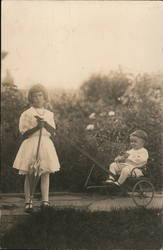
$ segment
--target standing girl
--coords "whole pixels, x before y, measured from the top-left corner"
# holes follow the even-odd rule
[[[55,133],[55,125],[54,120],[53,113],[46,109],[45,107],[48,101],[48,96],[45,88],[39,84],[32,87],[29,91],[28,96],[28,100],[31,105],[31,107],[22,113],[20,117],[19,126],[20,133],[23,135],[23,141],[20,147],[13,165],[13,167],[19,170],[19,174],[25,175],[24,191],[25,193],[25,210],[28,212],[32,210],[32,202],[30,198],[30,187],[29,172],[36,160],[36,154],[38,146],[38,142],[40,133],[40,129],[42,129],[42,134],[40,142],[39,153],[39,170],[41,177],[41,184],[42,206],[49,206],[49,174],[59,170],[60,166],[55,148],[53,143],[50,137],[54,137]]]

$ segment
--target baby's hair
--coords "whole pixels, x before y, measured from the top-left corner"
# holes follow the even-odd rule
[[[48,102],[48,95],[47,91],[44,86],[40,84],[35,84],[37,85],[33,85],[29,90],[28,95],[28,101],[31,103],[33,103],[33,93],[40,92],[42,92],[44,97],[45,101]]]
[[[143,130],[135,130],[134,132],[129,135],[131,136],[135,136],[139,138],[143,139],[144,143],[144,145],[147,145],[148,140],[148,136],[146,132]]]

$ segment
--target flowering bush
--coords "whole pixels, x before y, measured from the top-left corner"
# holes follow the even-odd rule
[[[119,92],[118,97],[112,99],[106,100],[106,88],[102,89],[101,82],[108,77],[93,77],[81,87],[79,96],[77,96],[65,103],[64,109],[65,117],[61,111],[62,105],[54,106],[54,110],[58,113],[58,152],[60,152],[62,179],[67,189],[81,191],[89,171],[94,162],[79,150],[79,147],[101,164],[105,169],[110,164],[119,153],[129,148],[129,137],[130,133],[137,129],[143,129],[148,133],[149,137],[147,148],[150,156],[149,165],[151,169],[156,188],[161,186],[161,175],[162,165],[161,150],[162,144],[161,140],[162,122],[162,115],[161,100],[158,100],[158,92],[162,92],[162,85],[158,84],[157,91],[157,98],[155,98],[156,81],[152,83],[152,78],[148,77],[149,89],[147,87],[147,81],[144,75],[132,82],[128,79],[124,89],[123,81],[117,84],[120,88],[122,82],[123,89],[123,92]],[[96,168],[92,175],[92,183],[100,183],[104,178],[104,174],[100,169]],[[113,84],[107,87],[109,92],[111,87],[111,93],[115,93]],[[94,96],[99,89],[100,93],[99,96]],[[109,78],[106,84],[111,84]],[[118,87],[115,82],[115,90]],[[61,126],[63,132],[59,132]],[[94,94],[94,87],[96,86],[96,90]],[[95,82],[95,86],[93,84],[93,79]],[[145,91],[145,85],[148,90]],[[65,134],[67,138],[65,140]]]
[[[160,188],[162,184],[161,177],[163,173],[162,145],[163,137],[162,133],[163,89],[162,78],[157,75],[140,75],[132,79],[127,75],[121,72],[112,72],[106,76],[93,76],[86,82],[81,87],[76,93],[62,92],[58,95],[53,95],[51,90],[52,108],[55,115],[55,119],[57,126],[55,145],[61,165],[61,170],[53,175],[51,175],[51,190],[61,190],[82,191],[88,174],[92,166],[98,162],[106,169],[119,153],[129,148],[129,137],[130,133],[137,129],[143,129],[148,133],[149,139],[146,146],[149,152],[150,158],[149,165],[151,169],[154,184],[156,188]],[[18,120],[20,113],[27,102],[20,95],[18,89],[14,90],[6,90],[2,94],[2,107],[7,117],[3,113],[2,120],[2,134],[3,150],[2,154],[3,178],[3,183],[2,187],[3,191],[13,191],[18,190],[22,191],[22,181],[14,175],[8,167],[8,161],[10,158],[10,165],[14,158],[15,140],[18,136],[14,129],[18,127]],[[97,167],[92,174],[91,182],[95,184],[100,183],[105,177],[104,172]],[[11,96],[14,97],[14,113],[13,107],[10,103]],[[21,182],[15,182],[15,178]],[[6,133],[8,129],[10,134]]]

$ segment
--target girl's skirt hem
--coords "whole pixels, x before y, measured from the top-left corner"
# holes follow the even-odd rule
[[[30,172],[28,171],[27,171],[19,170],[18,174],[21,175],[26,175]],[[44,171],[40,174],[51,174],[56,172],[60,170],[56,170],[56,171],[51,172],[53,171]]]
[[[21,145],[18,152],[14,162],[13,167],[14,168],[19,170],[19,174],[23,175],[28,173],[31,169],[35,168],[35,170],[39,169],[39,172],[44,173],[53,173],[59,170],[60,166],[57,154],[54,146],[51,140],[48,136],[42,136],[40,146],[38,159],[36,159],[36,155],[38,144],[38,136],[31,136],[31,137],[25,140]]]

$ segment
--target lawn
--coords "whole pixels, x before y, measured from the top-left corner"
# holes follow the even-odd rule
[[[114,210],[110,212],[94,212],[79,210],[71,208],[65,209],[53,208],[52,207],[35,212],[28,216],[24,222],[17,225],[5,234],[1,243],[2,248],[23,249],[45,249],[45,248],[58,250],[62,249],[80,249],[84,250],[89,249],[99,249],[103,250],[108,249],[120,250],[125,249],[151,249],[153,250],[161,248],[161,241],[163,233],[163,226],[161,222],[161,210],[157,209],[149,209],[137,208],[121,210]]]

